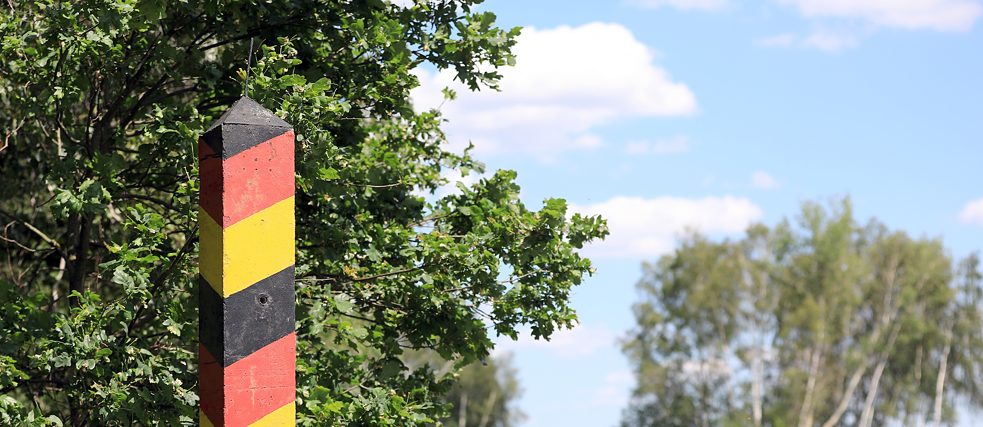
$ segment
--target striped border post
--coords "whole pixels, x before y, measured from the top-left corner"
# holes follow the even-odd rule
[[[200,185],[199,372],[200,420],[202,426],[228,427],[263,426],[293,426],[295,417],[295,349],[296,343],[294,301],[294,133],[291,126],[251,99],[243,96],[199,139]]]

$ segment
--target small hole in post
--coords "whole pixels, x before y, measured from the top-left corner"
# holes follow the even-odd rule
[[[268,295],[264,294],[260,294],[257,298],[258,303],[261,305],[266,305],[268,304],[270,299]]]

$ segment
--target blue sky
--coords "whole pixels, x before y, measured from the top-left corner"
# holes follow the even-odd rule
[[[670,251],[680,230],[690,226],[714,236],[736,236],[751,222],[771,223],[796,214],[801,202],[851,196],[859,219],[875,216],[890,226],[918,236],[941,237],[956,257],[981,249],[983,234],[983,43],[982,0],[639,0],[629,1],[489,0],[483,8],[498,13],[500,25],[526,27],[517,47],[518,66],[505,72],[501,93],[470,94],[458,87],[459,100],[442,106],[453,144],[476,143],[476,155],[493,169],[506,168],[518,171],[526,202],[535,205],[548,196],[565,197],[578,211],[608,216],[612,232],[608,242],[587,249],[598,270],[572,297],[582,324],[546,343],[524,338],[516,342],[500,341],[500,352],[512,352],[525,392],[519,406],[530,416],[525,426],[615,426],[633,382],[615,340],[633,325],[630,313],[641,263]],[[447,75],[424,72],[414,100],[422,106],[437,106],[440,87],[455,86]]]

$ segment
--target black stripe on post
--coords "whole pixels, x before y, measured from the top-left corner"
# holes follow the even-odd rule
[[[224,299],[203,279],[199,276],[200,322],[199,329],[200,341],[223,366],[227,366],[249,355],[295,330],[294,294],[294,267],[290,266]]]

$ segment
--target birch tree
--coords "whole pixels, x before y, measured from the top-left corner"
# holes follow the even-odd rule
[[[981,288],[978,258],[974,254],[955,263],[939,239],[913,238],[873,220],[860,225],[854,217],[848,199],[826,206],[806,202],[795,221],[783,221],[773,227],[753,226],[741,240],[712,241],[697,235],[686,238],[675,251],[653,264],[646,264],[638,288],[643,298],[634,307],[636,326],[623,339],[623,348],[636,372],[637,384],[623,419],[623,426],[656,426],[668,419],[675,425],[833,426],[850,425],[868,427],[893,421],[937,425],[955,422],[955,401],[980,407],[980,369],[983,365],[981,332]],[[684,367],[703,366],[713,360],[713,373]],[[713,393],[699,393],[710,386]]]

